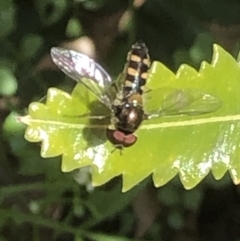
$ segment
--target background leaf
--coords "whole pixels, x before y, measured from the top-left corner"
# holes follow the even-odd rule
[[[68,23],[66,30],[66,35],[70,38],[78,37],[82,35],[83,35],[83,31],[81,23],[77,18],[71,18]]]
[[[115,149],[106,139],[104,130],[109,122],[102,122],[90,123],[87,118],[79,118],[80,114],[85,114],[89,111],[86,106],[86,98],[77,94],[83,91],[89,95],[81,84],[77,85],[71,96],[57,89],[49,89],[46,105],[39,103],[32,103],[29,108],[29,115],[20,120],[29,125],[26,132],[25,137],[30,141],[42,141],[41,157],[50,157],[62,154],[62,171],[69,171],[87,165],[93,165],[92,173],[93,185],[100,185],[112,178],[121,174],[123,178],[123,191],[128,190],[152,173],[155,186],[161,186],[170,180],[178,173],[185,188],[189,189],[198,184],[208,173],[211,169],[216,179],[221,178],[229,168],[234,182],[238,183],[239,176],[238,151],[238,138],[239,128],[236,122],[240,120],[239,111],[239,95],[238,91],[239,87],[240,71],[239,66],[233,58],[219,46],[214,45],[214,54],[212,64],[202,63],[199,72],[187,65],[182,65],[175,75],[161,63],[155,61],[151,67],[148,87],[152,89],[169,87],[182,89],[186,88],[197,89],[218,97],[223,103],[219,110],[205,115],[195,116],[180,116],[157,118],[144,122],[137,132],[138,142],[130,148],[125,148],[122,156],[118,150],[111,152]]]
[[[10,96],[8,95],[13,95],[17,89],[17,81],[14,75],[11,70],[12,69],[6,68],[8,67],[2,66],[0,64],[0,94],[3,95]]]
[[[43,44],[43,40],[41,36],[36,34],[31,34],[27,35],[22,39],[20,48],[21,54],[22,57],[28,59],[33,57],[39,50],[42,46]]]
[[[36,2],[36,6],[41,19],[43,23],[44,23],[47,25],[53,24],[59,20],[65,12],[67,7],[67,1],[65,0],[60,0],[56,1],[52,0],[37,0]]]
[[[12,0],[2,0],[0,3],[0,38],[2,38],[6,36],[12,32],[10,31],[13,31],[15,24],[15,6]]]

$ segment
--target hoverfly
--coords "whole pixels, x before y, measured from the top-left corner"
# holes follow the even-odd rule
[[[150,60],[147,47],[142,41],[137,41],[132,47],[128,54],[126,63],[123,71],[117,80],[113,81],[107,72],[97,63],[92,59],[85,55],[78,52],[57,47],[51,48],[51,56],[55,64],[67,75],[78,82],[80,82],[96,96],[109,110],[109,116],[103,116],[110,119],[110,123],[106,131],[106,137],[115,147],[121,149],[132,146],[138,140],[134,133],[144,120],[159,117],[177,115],[199,115],[209,113],[217,110],[221,105],[221,101],[216,97],[198,90],[190,89],[182,89],[164,88],[152,90],[145,92],[144,89],[148,76],[148,71],[150,67]],[[151,98],[147,104],[143,100],[143,96],[147,96]],[[156,100],[162,96],[164,97],[160,102]]]

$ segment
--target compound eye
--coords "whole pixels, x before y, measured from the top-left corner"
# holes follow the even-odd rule
[[[106,131],[106,136],[109,141],[114,145],[122,145],[122,142],[124,138],[124,134],[122,132],[122,135],[115,132],[120,132],[116,130],[114,130],[107,128]]]
[[[116,130],[113,134],[113,136],[117,142],[119,142],[122,146],[127,147],[129,147],[136,143],[137,139],[137,138],[134,134],[130,134],[126,135],[120,131],[118,131]]]
[[[136,143],[137,139],[137,138],[134,134],[130,134],[126,135],[122,132],[117,130],[106,129],[106,135],[109,141],[114,145],[120,145],[124,147],[129,147]]]
[[[137,139],[137,137],[133,134],[129,134],[131,135],[125,135],[124,141],[125,145],[123,146],[128,147],[129,147],[136,143]]]
[[[116,131],[113,132],[113,137],[120,142],[124,142],[125,136],[125,134],[121,132],[116,130]]]

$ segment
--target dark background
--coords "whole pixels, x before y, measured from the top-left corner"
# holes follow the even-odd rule
[[[78,50],[95,58],[115,77],[122,70],[128,50],[136,40],[141,39],[147,44],[152,59],[161,61],[174,71],[184,62],[198,69],[202,60],[211,61],[213,42],[218,43],[236,57],[239,49],[240,27],[240,2],[236,0],[139,0],[132,1],[120,0],[0,0],[0,161],[1,165],[0,172],[0,240],[63,241],[101,240],[108,241],[146,240],[167,241],[240,241],[240,204],[239,187],[233,185],[228,174],[221,181],[215,181],[210,174],[201,184],[189,191],[183,189],[178,177],[163,187],[155,189],[150,178],[125,194],[121,194],[121,178],[116,178],[105,185],[95,189],[91,187],[89,173],[87,167],[69,174],[60,173],[60,158],[44,159],[40,157],[40,145],[26,142],[23,136],[26,127],[15,121],[16,116],[26,114],[28,104],[43,97],[50,86],[58,87],[70,91],[75,83],[64,77],[51,62],[49,51],[52,46],[61,46]]]

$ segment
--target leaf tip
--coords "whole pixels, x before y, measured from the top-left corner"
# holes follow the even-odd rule
[[[18,122],[20,122],[24,124],[29,125],[30,123],[30,119],[32,118],[28,115],[24,116],[19,116],[15,117],[15,120]]]

